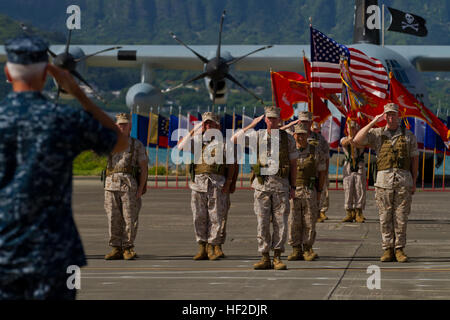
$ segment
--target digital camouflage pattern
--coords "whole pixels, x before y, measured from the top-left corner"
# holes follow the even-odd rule
[[[257,217],[257,233],[258,251],[261,253],[267,253],[272,249],[278,249],[284,252],[284,248],[287,236],[288,226],[288,217],[290,208],[289,199],[289,177],[285,178],[275,175],[271,175],[264,178],[264,184],[259,183],[257,178],[253,180],[252,187],[255,191],[254,196],[254,211]],[[295,145],[295,141],[292,136],[288,133],[288,152],[289,160],[296,159],[298,155]],[[258,135],[258,141],[266,141],[270,138],[267,129],[262,129],[252,133]],[[271,221],[273,226],[273,233],[271,236],[270,227]],[[267,154],[269,155],[271,151],[268,143]],[[277,144],[281,147],[281,143]]]
[[[364,154],[364,148],[354,148],[355,152],[354,156],[355,160],[355,164],[357,171],[352,171],[352,162],[351,151],[349,152],[348,148],[342,148],[346,159],[343,166],[343,176],[344,198],[344,207],[346,210],[351,209],[364,209],[366,201],[366,173],[364,161],[364,158],[359,156]],[[342,143],[345,138],[341,138],[341,145]],[[360,161],[357,160],[359,157]]]
[[[393,168],[385,170],[378,171],[375,185],[376,189],[375,198],[379,213],[382,238],[382,249],[394,248],[403,248],[406,244],[406,230],[408,218],[411,208],[411,204],[412,198],[411,189],[414,183],[410,171],[398,168]],[[366,141],[375,151],[379,154],[382,143],[382,135],[386,136],[394,144],[402,134],[402,128],[399,126],[393,133],[385,127],[383,128],[376,128],[369,130]],[[405,133],[407,148],[407,153],[410,158],[419,155],[416,138],[411,131],[405,129]]]
[[[225,240],[226,230],[226,220],[230,202],[230,198],[229,194],[223,193],[222,188],[225,182],[225,177],[214,174],[201,174],[195,176],[195,183],[190,184],[192,192],[191,195],[191,206],[193,214],[193,220],[195,236],[197,242],[201,241],[216,245],[223,244]]]
[[[106,177],[105,184],[105,196],[104,207],[107,214],[110,240],[108,245],[115,247],[129,248],[134,247],[134,241],[137,235],[139,211],[142,205],[142,199],[136,197],[138,187],[138,183],[131,173],[117,172]],[[120,153],[115,153],[110,155],[108,168],[112,169],[121,170],[119,169],[133,166],[138,167],[140,162],[144,161],[148,162],[144,146],[139,140],[129,137],[128,141],[129,145],[128,149]],[[131,150],[133,144],[135,149]]]
[[[257,217],[257,235],[258,251],[261,253],[267,253],[272,249],[278,249],[284,252],[284,248],[287,236],[288,222],[288,217],[290,208],[289,201],[289,192],[276,192],[255,190],[254,195],[254,210]],[[270,227],[271,221],[273,226],[273,232],[271,236]]]
[[[382,237],[382,249],[397,248],[404,248],[406,245],[406,234],[408,218],[411,208],[412,195],[409,187],[403,187],[401,188],[392,189],[376,188],[375,198],[379,213],[380,223],[380,229]]]
[[[115,132],[104,127],[88,113],[80,109],[52,103],[39,92],[9,93],[0,104],[0,282],[0,291],[6,284],[25,276],[50,279],[66,272],[67,267],[71,265],[84,266],[86,262],[82,244],[72,216],[71,202],[72,198],[72,161],[81,151],[91,149],[100,154],[110,153],[118,139]],[[43,296],[47,290],[41,290]]]
[[[264,180],[264,184],[259,183],[258,179],[254,179],[251,186],[253,189],[261,191],[286,192],[289,192],[289,179],[274,175],[269,176],[265,176]],[[297,158],[297,152],[294,138],[288,133],[288,154],[290,160]],[[257,141],[266,141],[270,139],[268,134],[267,129],[262,129],[257,131],[254,131],[250,134],[257,135]],[[271,152],[270,144],[268,144],[267,151],[268,157]],[[281,141],[277,145],[281,146]],[[281,140],[280,135],[279,136],[280,140]]]
[[[391,189],[402,187],[412,187],[413,183],[412,176],[410,171],[396,168],[386,170],[378,171],[376,178],[375,187]],[[378,156],[382,143],[382,136],[384,135],[394,143],[399,138],[402,133],[400,126],[395,132],[392,132],[385,127],[383,128],[374,128],[369,130],[366,141],[375,151]],[[417,140],[413,133],[409,130],[405,129],[406,140],[410,157],[414,157],[419,155],[417,144]]]
[[[303,245],[311,246],[314,244],[316,233],[315,225],[319,215],[319,210],[317,200],[317,194],[315,186],[311,187],[307,186],[296,186],[295,198],[291,200],[291,207],[289,217],[289,236],[288,243],[294,247]],[[323,149],[315,148],[314,149],[315,168],[318,175],[318,171],[326,171],[326,160],[327,154],[323,153]],[[312,152],[310,143],[306,148],[303,149],[297,148],[298,156],[297,165],[297,169],[302,168],[303,162],[310,156]]]
[[[228,211],[230,207],[230,195],[222,192],[222,189],[226,181],[226,177],[220,174],[210,173],[195,174],[194,181],[189,181],[189,186],[191,190],[191,207],[193,215],[193,220],[195,236],[197,242],[202,241],[214,245],[224,244],[226,236],[226,224]],[[224,156],[226,155],[225,145],[218,144],[218,142],[214,140],[209,142],[203,141],[202,152],[201,158],[203,162],[205,156],[203,153],[208,149],[212,156],[216,148],[222,148]],[[214,116],[205,113],[204,116]],[[223,159],[226,162],[225,156]]]
[[[115,153],[110,155],[111,159],[111,163],[107,166],[115,169],[127,167],[130,163],[132,158],[133,162],[130,166],[138,167],[140,162],[144,161],[148,161],[144,146],[139,140],[129,137],[128,144],[129,144],[128,149],[120,153]],[[138,184],[135,178],[134,179],[130,173],[114,173],[106,177],[105,182],[105,190],[110,191],[133,192],[137,192]],[[132,142],[134,139],[134,149],[131,153]]]
[[[329,145],[327,141],[325,139],[322,134],[311,131],[310,134],[310,139],[314,139],[314,140],[318,141],[318,145],[319,153],[325,155],[325,159],[329,159],[330,158],[329,151]],[[328,167],[327,170],[328,172]]]
[[[48,62],[48,56],[47,52],[48,46],[48,42],[41,38],[40,37],[24,34],[15,38],[5,41],[5,50],[7,54],[7,58],[8,62],[16,64],[25,65],[33,64],[43,62]]]
[[[329,177],[327,173],[325,177],[325,183],[324,181],[323,187],[320,198],[318,208],[319,206],[319,212],[323,212],[324,213],[328,211],[329,205],[329,190],[328,190],[330,182],[329,181]]]

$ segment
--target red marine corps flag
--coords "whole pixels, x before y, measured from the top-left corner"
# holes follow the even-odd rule
[[[320,124],[326,121],[331,114],[326,103],[315,93],[315,90],[311,90],[310,86],[308,92],[309,102],[309,111],[313,113],[314,117],[314,121]],[[309,83],[311,83],[311,67],[310,63],[304,55],[303,60],[306,78]],[[312,100],[311,98],[312,95]]]
[[[450,130],[428,109],[420,102],[397,80],[390,73],[391,81],[390,94],[391,100],[395,103],[399,105],[399,112],[402,117],[414,117],[419,118],[425,121],[441,138],[447,147],[448,149],[450,146]]]
[[[281,110],[281,116],[282,120],[286,120],[292,117],[294,111],[292,105],[299,102],[309,102],[309,111],[313,112],[314,116],[316,122],[321,123],[325,121],[331,113],[330,112],[327,106],[317,95],[313,95],[312,104],[311,101],[310,82],[298,73],[286,71],[280,72],[271,72],[272,83],[275,103]]]
[[[303,102],[308,102],[308,92],[309,84],[303,76],[294,72],[284,71],[279,72],[271,72],[272,86],[273,93],[276,106],[281,109],[280,115],[282,120],[287,120],[291,118],[294,113],[293,106],[294,103]]]

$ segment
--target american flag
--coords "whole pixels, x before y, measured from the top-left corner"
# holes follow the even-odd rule
[[[158,144],[160,147],[167,148],[168,146],[169,125],[169,118],[168,120],[165,116],[158,115]]]
[[[356,80],[362,88],[370,94],[382,99],[386,99],[389,79],[386,71],[380,61],[374,58],[370,58],[361,51],[353,48],[349,48],[350,58],[349,70],[352,78]]]
[[[339,64],[341,56],[349,58],[349,51],[347,47],[338,43],[321,32],[311,27],[311,61],[312,65],[311,80],[311,88],[318,88],[322,95],[329,94],[341,93],[342,87],[340,72],[340,66]]]

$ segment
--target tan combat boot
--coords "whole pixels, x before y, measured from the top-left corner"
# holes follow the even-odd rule
[[[392,262],[394,258],[394,252],[393,248],[388,248],[390,249],[385,249],[385,250],[383,254],[380,259],[381,262]]]
[[[317,223],[320,223],[326,220],[328,220],[328,218],[325,213],[326,212],[321,211],[319,217],[317,221]]]
[[[363,216],[362,209],[354,209],[354,210],[356,213],[355,221],[358,223],[364,223],[365,221],[365,217]]]
[[[318,256],[317,253],[314,252],[312,248],[312,246],[304,246],[304,252],[303,256],[305,261],[311,261],[315,260]]]
[[[397,248],[395,251],[395,256],[397,261],[401,263],[406,262],[408,261],[408,257],[404,254],[403,249],[404,248]]]
[[[272,267],[269,253],[263,253],[262,255],[262,259],[257,263],[253,265],[254,269],[256,270],[260,270],[271,269]]]
[[[354,218],[354,214],[353,209],[347,209],[346,212],[347,216],[341,221],[343,222],[353,222]]]
[[[222,250],[221,245],[215,245],[214,248],[214,254],[219,258],[224,258],[225,256]]]
[[[118,260],[123,259],[123,255],[122,248],[120,247],[113,247],[112,251],[109,254],[105,255],[105,260]]]
[[[273,266],[275,270],[286,270],[287,268],[287,267],[281,260],[281,250],[277,249],[274,250]]]
[[[204,260],[208,259],[208,257],[206,249],[206,243],[202,241],[200,241],[199,244],[199,251],[193,258],[193,260]]]
[[[303,252],[301,246],[295,246],[294,245],[292,254],[288,256],[287,260],[290,261],[303,260]]]
[[[135,259],[137,255],[133,247],[128,248],[124,249],[123,254],[123,258],[126,260],[131,260]]]
[[[208,243],[207,246],[207,255],[209,260],[216,260],[220,258],[215,254],[214,245]]]

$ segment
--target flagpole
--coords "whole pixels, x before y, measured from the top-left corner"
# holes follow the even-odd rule
[[[147,155],[149,159],[149,144],[150,140],[151,126],[151,116],[153,108],[154,107],[151,107],[149,113],[148,129],[147,138],[147,143],[146,145]]]
[[[422,190],[424,190],[424,176],[425,160],[425,145],[423,151],[423,156],[422,171]]]
[[[136,112],[135,108],[136,109],[140,107],[138,106],[132,106],[130,109],[130,115],[132,123],[132,128],[133,126],[133,114],[137,113]],[[138,130],[138,126],[137,128],[138,123],[134,124],[136,125],[136,131],[137,133],[136,138],[140,138],[138,136],[139,131]],[[135,118],[137,119],[137,117]],[[135,121],[137,122],[139,121]]]
[[[447,148],[445,145],[444,152],[444,159],[443,176],[443,189],[445,192],[445,180],[446,176],[445,163],[447,155]],[[448,119],[449,113],[449,109],[447,109],[446,115],[447,117],[447,121]],[[449,124],[450,123],[447,123],[447,127]]]
[[[181,106],[179,106],[178,123],[178,127],[177,144],[179,141],[180,135],[181,119]],[[178,184],[179,180],[178,173],[179,164],[176,164],[176,188],[180,187],[179,186]],[[179,162],[178,160],[177,163]]]
[[[158,161],[159,143],[159,132],[157,132],[156,148],[156,157],[155,161],[156,165],[155,176],[155,188],[158,188]],[[158,119],[157,117],[159,123],[160,106],[157,107]],[[158,131],[159,127],[158,125],[157,127],[157,131]]]
[[[434,144],[435,144],[433,152],[433,168],[432,185],[432,190],[436,189],[435,188],[435,172],[436,154],[437,151],[436,146],[436,136],[435,139]],[[436,116],[438,119],[440,111],[440,106],[437,111]]]
[[[382,47],[384,47],[385,41],[384,36],[385,38],[385,21],[384,23],[385,17],[385,5],[383,2],[382,7]]]
[[[436,189],[435,188],[435,169],[436,153],[436,146],[434,147],[433,156],[433,167],[432,184],[432,190]]]
[[[340,148],[338,144],[338,150],[336,164],[336,191],[338,188],[338,176],[339,164]]]
[[[242,189],[243,187],[243,167],[245,162],[244,160],[243,162],[240,166],[241,172],[241,176],[240,183]],[[243,106],[242,117],[242,129],[244,129],[244,126],[245,106]],[[245,142],[244,145],[244,151],[242,157],[243,155],[244,159],[245,160]],[[244,138],[245,140],[245,137]]]
[[[169,164],[169,157],[170,145],[171,137],[168,137],[168,144],[166,154],[166,186],[168,189],[168,182]],[[169,128],[170,126],[170,118],[172,114],[172,106],[170,106],[169,111]]]
[[[270,75],[271,81],[272,97],[272,105],[275,106],[276,106],[275,102],[275,98],[274,85],[273,78],[272,74],[273,74],[272,68],[270,68]]]
[[[217,114],[219,116],[219,120],[222,125],[222,123],[221,118],[222,120],[221,111],[221,107],[219,104]],[[225,130],[226,132],[226,117],[224,120],[224,128],[221,128],[221,130]],[[224,116],[225,118],[225,113]]]
[[[307,59],[305,55],[305,51],[303,49],[303,65],[304,67],[305,77],[307,81],[311,81],[310,79],[310,77],[307,73],[306,64]],[[308,102],[309,105],[311,105],[312,95],[312,91],[311,82],[310,83],[309,87],[306,88],[307,92]],[[331,122],[330,124],[330,133],[331,131]]]
[[[313,89],[311,86],[310,95],[310,101],[308,101],[309,106],[309,110],[312,114],[314,112],[313,101]],[[309,19],[310,25],[310,31],[312,27],[312,18],[310,15]],[[306,75],[306,70],[305,72],[305,77]],[[310,58],[312,59],[312,55]],[[311,80],[312,82],[312,77]],[[338,149],[339,151],[339,146]],[[314,40],[314,37],[313,38]]]
[[[189,174],[188,170],[188,166],[186,163],[185,167],[186,183],[186,188],[190,187],[189,186],[189,181],[188,174]],[[190,126],[191,122],[190,121],[190,111],[188,111],[187,116],[187,132],[191,131],[190,130]],[[193,151],[192,149],[191,152]]]
[[[366,181],[367,179],[366,190],[370,189],[369,188],[369,184],[370,170],[370,162],[371,154],[371,150],[369,147],[368,153],[369,151],[368,158],[368,164],[367,177]]]
[[[445,181],[446,173],[445,171],[446,167],[445,169],[446,163],[446,151],[445,149],[447,148],[444,148],[444,152],[443,169],[442,184],[443,188],[442,186],[443,191],[445,191]]]
[[[232,127],[232,131],[234,135],[235,125],[236,127],[235,118],[236,115],[235,110],[235,105],[233,108],[233,114]]]
[[[332,133],[332,132],[333,116],[332,116],[328,119],[330,119],[329,130],[328,144],[329,143],[331,143]]]

